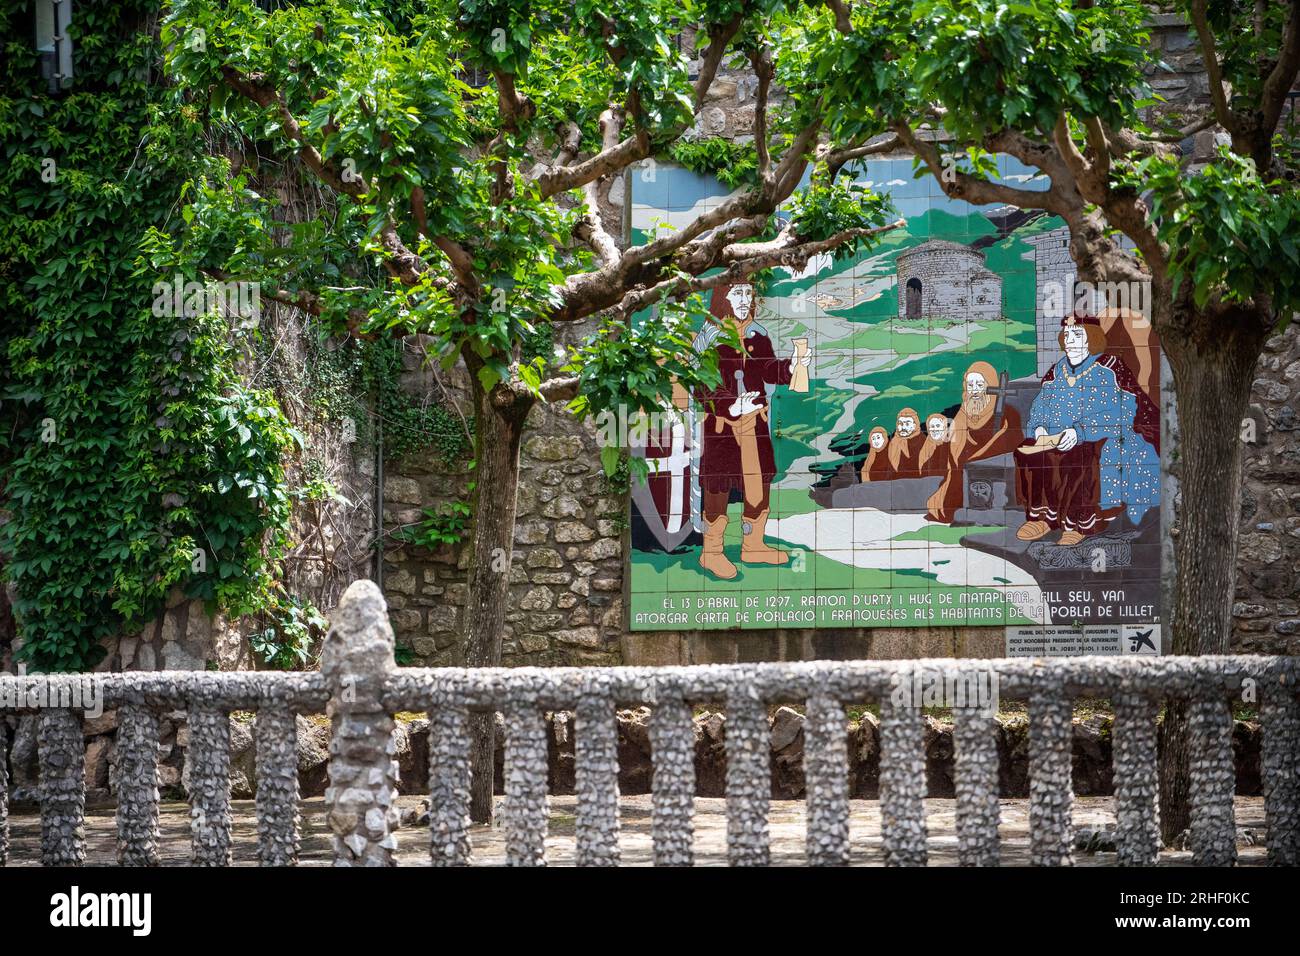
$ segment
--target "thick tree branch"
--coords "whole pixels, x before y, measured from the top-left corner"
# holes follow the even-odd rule
[[[1210,96],[1219,124],[1231,133],[1236,134],[1239,128],[1238,118],[1231,109],[1227,98],[1221,66],[1218,59],[1217,46],[1213,33],[1209,26],[1207,12],[1207,0],[1193,0],[1189,5],[1190,18],[1202,48],[1202,55],[1207,74]]]
[[[848,34],[853,32],[847,0],[825,0],[827,7],[833,12],[836,28],[840,33]]]
[[[620,141],[605,142],[600,152],[580,162],[560,162],[541,172],[537,178],[542,196],[546,198],[568,190],[580,187],[593,180],[613,174],[650,155],[650,140],[645,130],[638,129],[634,134]],[[742,18],[738,16],[711,33],[709,45],[701,64],[701,70],[694,87],[696,108],[702,103],[714,80],[729,43],[741,26]],[[618,47],[611,47],[609,52],[616,65],[622,54]],[[630,96],[626,112],[635,119],[636,104]]]
[[[576,164],[549,168],[538,177],[541,196],[546,198],[577,187],[603,176],[612,174],[649,155],[649,144],[640,135],[634,135]]]
[[[296,118],[289,109],[280,92],[270,85],[262,74],[245,74],[228,65],[220,68],[226,83],[237,92],[261,106],[275,109],[280,118],[282,131],[298,146],[298,155],[320,180],[337,192],[361,200],[370,190],[362,176],[347,177],[324,159],[320,153],[306,138]],[[408,248],[398,234],[396,224],[389,218],[380,234],[380,240],[385,253],[385,265],[393,275],[407,284],[415,284],[428,266]],[[439,237],[431,240],[448,256],[459,278],[463,278],[450,250],[458,248],[450,239]]]
[[[1109,178],[1111,156],[1109,143],[1099,119],[1095,117],[1088,117],[1084,122],[1089,148],[1092,155],[1089,162],[1094,174],[1102,184],[1106,184]]]
[[[1288,17],[1281,42],[1278,59],[1264,81],[1260,99],[1261,127],[1270,140],[1278,124],[1287,95],[1295,84],[1300,68],[1300,0],[1291,0]]]
[[[754,124],[754,139],[757,156],[757,169],[759,180],[768,186],[771,172],[771,160],[768,139],[768,102],[770,85],[774,71],[770,48],[765,47],[750,54],[749,61],[757,79],[756,102]]]
[[[951,198],[965,200],[974,204],[997,204],[1012,205],[1022,208],[1043,209],[1063,216],[1070,204],[1061,185],[1054,178],[1049,189],[1041,191],[1023,189],[992,182],[959,170],[954,166],[945,167],[938,149],[933,141],[921,138],[907,123],[897,123],[893,130],[906,147],[920,157],[945,193]]]
[[[700,71],[694,86],[694,100],[697,111],[702,104],[715,79],[728,45],[743,24],[743,16],[739,14],[725,24],[717,24],[708,32],[709,44],[701,61]]]
[[[891,152],[902,147],[901,139],[895,134],[888,134],[885,138],[864,144],[835,148],[828,145],[819,148],[817,159],[826,166],[830,179],[834,180],[844,165],[871,155]]]
[[[621,257],[617,243],[604,226],[599,206],[598,183],[594,181],[583,185],[584,198],[587,211],[574,227],[574,235],[582,241],[589,245],[603,266],[615,265]]]
[[[724,267],[722,272],[707,276],[680,275],[628,292],[618,300],[616,309],[621,315],[629,316],[665,298],[679,297],[736,282],[764,269],[782,266],[795,270],[803,269],[810,258],[822,253],[829,252],[854,239],[887,232],[905,226],[905,221],[901,219],[879,227],[847,229],[822,240],[802,241],[788,228],[778,238],[767,243],[731,245],[723,250],[716,265]]]

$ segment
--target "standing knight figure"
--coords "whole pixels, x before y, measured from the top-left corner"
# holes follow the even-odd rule
[[[713,290],[710,305],[713,320],[699,333],[694,344],[697,353],[716,348],[722,382],[715,388],[698,390],[695,397],[700,457],[698,475],[703,542],[699,565],[721,580],[735,578],[737,569],[724,553],[723,538],[728,521],[727,510],[733,490],[742,492],[744,529],[740,558],[745,563],[785,564],[789,553],[769,546],[764,539],[770,507],[770,487],[777,470],[769,426],[769,388],[789,385],[798,362],[808,367],[813,356],[778,358],[766,330],[754,320],[756,305],[753,287],[748,283],[720,285]],[[743,345],[743,351],[718,341],[723,322],[731,324]]]

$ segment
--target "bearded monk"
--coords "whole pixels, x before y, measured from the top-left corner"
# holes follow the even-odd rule
[[[946,476],[948,465],[948,444],[950,440],[950,423],[945,415],[936,413],[929,416],[926,421],[926,435],[918,457],[918,473],[922,476]]]
[[[888,450],[888,459],[894,477],[915,477],[919,476],[918,465],[919,454],[926,437],[920,428],[920,417],[912,408],[905,408],[898,413],[895,432],[889,443]]]
[[[891,477],[890,468],[886,448],[889,438],[887,431],[881,425],[872,429],[869,435],[869,451],[860,473],[862,482],[885,480]]]
[[[699,565],[719,579],[733,579],[738,571],[723,551],[723,537],[728,522],[727,511],[731,493],[740,489],[744,498],[741,560],[747,563],[784,564],[789,560],[788,552],[772,548],[763,540],[769,513],[770,486],[777,470],[769,427],[768,386],[790,385],[796,363],[809,366],[813,358],[809,351],[801,357],[778,358],[765,329],[753,320],[756,305],[752,285],[718,285],[711,294],[710,312],[714,319],[695,339],[696,353],[716,347],[721,381],[717,388],[699,390],[695,396],[704,415],[700,464],[701,514],[705,527]],[[724,321],[734,328],[743,346],[741,350],[718,340],[718,331]]]
[[[968,368],[963,379],[963,397],[961,407],[953,419],[944,481],[927,503],[929,520],[948,523],[963,503],[963,471],[966,463],[998,456],[1013,451],[1022,441],[1021,419],[1015,408],[1005,404],[1000,419],[996,421],[997,401],[988,391],[999,379],[992,365],[978,360]]]

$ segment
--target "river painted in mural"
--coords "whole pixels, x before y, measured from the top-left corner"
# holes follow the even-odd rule
[[[867,162],[854,175],[889,196],[907,227],[891,231],[872,251],[847,258],[818,257],[797,274],[781,270],[762,288],[740,285],[715,289],[696,346],[718,349],[723,383],[711,392],[679,396],[643,449],[651,477],[632,486],[631,627],[635,630],[993,625],[1007,628],[1007,653],[1158,653],[1160,649],[1159,352],[1139,291],[1119,302],[1115,289],[1080,303],[1062,221],[1009,207],[978,207],[943,196],[930,175],[916,178],[909,158]],[[630,176],[632,240],[684,224],[729,193],[712,178],[660,165],[649,176],[634,170]],[[998,157],[999,177],[1022,188],[1042,188],[1046,182],[1011,158]],[[719,342],[716,327],[735,325],[745,352]]]

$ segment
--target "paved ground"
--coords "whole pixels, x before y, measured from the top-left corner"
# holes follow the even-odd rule
[[[804,805],[801,801],[772,801],[770,819],[773,864],[799,865],[803,864]],[[621,798],[623,864],[648,865],[651,861],[650,796],[630,796]],[[695,824],[697,865],[725,864],[725,801],[717,798],[697,798]],[[882,865],[879,802],[854,799],[851,803],[852,865]],[[956,865],[954,801],[950,799],[926,800],[931,865]],[[1015,799],[1002,801],[1002,861],[1004,865],[1028,864],[1028,800]],[[552,813],[547,855],[551,863],[571,866],[574,856],[574,797],[560,796],[551,798]],[[163,865],[184,865],[188,860],[188,817],[185,803],[173,802],[162,805],[161,824]],[[329,841],[322,798],[313,798],[303,803],[302,863],[321,866],[329,861]],[[112,807],[87,810],[88,864],[109,865],[115,864],[115,824]],[[32,865],[39,857],[39,818],[28,813],[10,816],[11,843],[10,866]],[[256,864],[256,825],[252,801],[235,801],[234,863],[244,865]],[[1075,797],[1074,820],[1075,827],[1105,827],[1114,824],[1113,801],[1107,797]],[[500,866],[505,860],[504,832],[500,827],[477,827],[473,831],[475,863]],[[425,833],[408,828],[400,833],[399,861],[404,865],[428,864]],[[1236,798],[1237,825],[1257,833],[1262,843],[1264,816],[1262,798]],[[1262,845],[1241,847],[1239,852],[1242,865],[1263,864],[1266,855]],[[1114,865],[1114,853],[1077,854],[1078,865]],[[1161,865],[1189,865],[1190,853],[1167,850],[1161,857]],[[414,808],[419,797],[401,797],[402,808]]]

